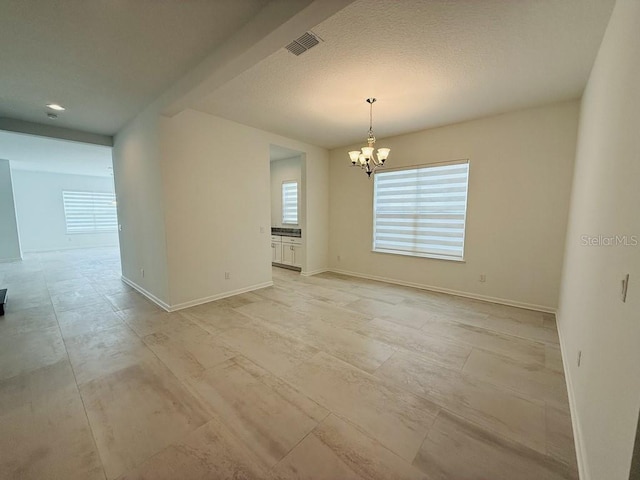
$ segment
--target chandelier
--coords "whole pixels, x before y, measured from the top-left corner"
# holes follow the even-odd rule
[[[376,140],[372,130],[372,111],[373,103],[376,102],[376,98],[369,98],[365,100],[370,106],[370,123],[367,140],[367,146],[361,148],[361,151],[354,150],[348,152],[350,158],[353,166],[360,166],[367,174],[369,178],[377,169],[383,166],[390,152],[390,148],[379,148],[375,154],[374,152],[375,148],[374,147]]]

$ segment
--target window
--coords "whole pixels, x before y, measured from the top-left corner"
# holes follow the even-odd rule
[[[298,224],[298,183],[295,181],[287,181],[282,183],[282,224]]]
[[[117,219],[115,193],[90,192],[68,191],[63,191],[63,199],[66,227],[67,234],[86,233],[100,233],[117,231]]]
[[[375,173],[374,179],[374,232],[373,251],[463,261],[469,166],[467,161]]]

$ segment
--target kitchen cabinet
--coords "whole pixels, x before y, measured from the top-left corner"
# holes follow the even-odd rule
[[[295,266],[300,267],[302,266],[301,262],[301,258],[302,246],[295,244],[290,244],[282,243],[282,264]]]
[[[271,248],[272,246],[272,263],[300,268],[302,267],[302,238],[296,237],[276,236],[272,235]]]
[[[282,261],[282,243],[279,236],[277,240],[274,240],[274,237],[272,236],[271,244],[272,252],[272,263],[281,263]]]

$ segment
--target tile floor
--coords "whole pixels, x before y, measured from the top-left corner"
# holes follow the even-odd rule
[[[554,319],[551,315],[332,274],[306,278],[288,270],[274,269],[275,286],[169,314],[160,310],[120,281],[118,252],[112,249],[92,249],[29,255],[23,262],[0,264],[0,284],[10,289],[6,315],[0,318],[0,479],[393,479],[466,480],[577,479],[577,471],[565,383]]]

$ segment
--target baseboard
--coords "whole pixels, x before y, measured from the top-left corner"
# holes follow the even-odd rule
[[[117,248],[119,244],[114,244],[95,245],[81,246],[67,246],[55,248],[40,250],[42,249],[28,250],[24,250],[23,253],[47,253],[59,251],[75,250],[84,249],[109,248]]]
[[[168,312],[174,312],[205,303],[213,302],[224,298],[231,297],[263,288],[270,287],[274,284],[272,281],[257,284],[231,291],[221,293],[207,297],[198,298],[187,302],[178,303],[174,305],[170,305],[164,302],[157,297],[123,275],[122,276],[122,281],[138,292],[140,293],[164,310]]]
[[[22,258],[10,258],[8,259],[0,259],[0,263],[8,263],[17,262],[22,260]]]
[[[133,288],[154,303],[163,309],[168,312],[173,312],[202,304],[207,303],[225,298],[259,289],[268,287],[273,285],[273,281],[270,281],[226,292],[173,305],[170,305],[161,300],[134,282],[124,276],[120,276],[123,282]]]
[[[561,355],[569,401],[570,413],[574,438],[575,447],[580,480],[592,480],[585,461],[583,437],[578,417],[572,380],[568,367],[569,363],[567,356],[564,339],[561,326],[562,322],[556,314],[556,324],[559,338]]]
[[[400,285],[425,290],[441,293],[494,303],[531,310],[547,313],[555,313],[555,309],[547,306],[532,304],[516,301],[495,297],[486,296],[468,292],[460,291],[427,285],[404,281],[396,279],[365,274],[343,270],[330,268],[328,271],[340,274]]]
[[[202,304],[207,303],[225,298],[244,293],[268,287],[273,285],[273,281],[269,281],[259,284],[257,284],[242,288],[231,291],[229,291],[214,295],[169,306],[168,311],[172,312],[188,308]]]
[[[329,271],[329,269],[327,268],[320,268],[322,269],[318,269],[310,271],[305,271],[301,272],[301,275],[307,277],[315,275]]]
[[[171,311],[169,305],[134,282],[127,278],[123,275],[120,276],[123,282],[131,287],[147,298],[154,303],[166,311]]]

